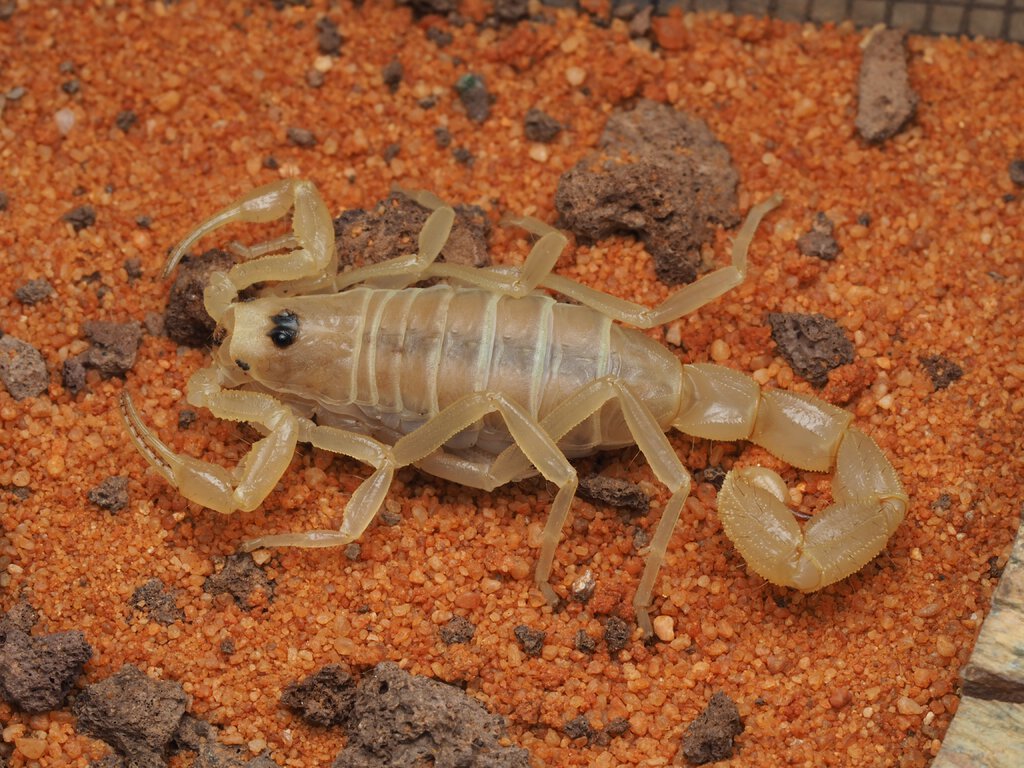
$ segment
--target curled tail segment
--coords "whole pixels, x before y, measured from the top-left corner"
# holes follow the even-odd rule
[[[752,570],[773,583],[811,592],[852,575],[879,554],[905,515],[909,500],[890,462],[871,438],[851,426],[853,415],[813,396],[779,390],[760,390],[756,382],[739,373],[718,365],[684,365],[684,377],[693,394],[674,422],[674,427],[691,435],[718,440],[749,439],[795,467],[817,471],[835,470],[833,485],[834,503],[801,527],[785,503],[789,494],[779,474],[759,466],[735,470],[728,473],[718,497],[718,512],[725,531]]]

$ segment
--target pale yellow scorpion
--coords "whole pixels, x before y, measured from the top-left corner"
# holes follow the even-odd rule
[[[904,516],[909,501],[890,463],[870,438],[851,426],[853,415],[812,396],[760,386],[739,372],[714,364],[687,364],[641,332],[615,323],[648,329],[694,311],[742,282],[747,270],[747,250],[761,217],[781,202],[776,196],[752,208],[735,241],[731,263],[680,289],[654,309],[616,298],[551,272],[568,239],[557,230],[529,216],[513,222],[539,237],[521,267],[476,268],[436,261],[453,225],[454,211],[428,192],[412,196],[432,211],[418,238],[418,252],[338,273],[332,218],[313,183],[303,180],[282,180],[256,189],[202,223],[171,252],[164,271],[166,277],[193,243],[229,222],[272,222],[293,211],[291,233],[239,251],[247,259],[213,276],[204,293],[205,307],[224,332],[211,365],[190,376],[187,401],[222,418],[252,423],[264,434],[234,470],[174,453],[143,424],[126,393],[120,402],[131,439],[156,470],[190,500],[223,513],[257,508],[281,479],[299,441],[367,463],[375,469],[350,496],[340,529],[269,535],[247,542],[243,548],[340,546],[359,538],[379,511],[397,469],[411,464],[438,477],[486,490],[538,473],[558,487],[545,526],[534,579],[552,605],[559,599],[549,582],[557,543],[577,488],[577,474],[568,459],[635,443],[670,494],[653,536],[633,603],[640,628],[650,636],[649,601],[670,537],[691,486],[690,477],[664,434],[670,427],[704,439],[754,442],[795,467],[822,472],[834,467],[833,504],[801,527],[787,506],[788,490],[778,473],[758,466],[730,471],[718,495],[717,508],[724,530],[753,571],[776,584],[814,591],[856,572],[879,553]],[[268,284],[254,300],[239,301],[240,292],[256,284]],[[452,284],[410,287],[427,278],[445,278]],[[539,289],[551,290],[578,303],[562,303]]]

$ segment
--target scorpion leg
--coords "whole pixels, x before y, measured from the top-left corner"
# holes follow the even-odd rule
[[[611,399],[617,399],[627,426],[637,446],[646,459],[658,480],[668,488],[671,494],[647,550],[645,566],[633,602],[637,622],[646,637],[651,637],[653,630],[648,610],[656,577],[663,563],[670,538],[691,487],[691,479],[653,415],[644,403],[638,399],[622,381],[612,377],[605,377],[589,383],[565,400],[541,421],[541,427],[555,441],[560,440],[576,426],[601,408]],[[550,573],[562,522],[549,519],[544,534],[536,575],[538,583],[546,583]],[[514,445],[498,457],[492,470],[495,475],[512,477],[520,475],[525,466],[522,455]]]
[[[780,195],[773,196],[751,208],[734,242],[731,264],[715,270],[675,292],[656,307],[650,308],[597,290],[560,275],[550,274],[540,282],[541,286],[554,290],[585,305],[589,306],[614,319],[639,328],[651,328],[687,315],[726,293],[743,282],[747,271],[747,251],[761,219],[783,201]]]
[[[228,224],[236,222],[268,222],[283,218],[291,209],[293,233],[254,247],[248,254],[257,258],[235,265],[226,273],[213,273],[204,296],[207,311],[216,321],[237,297],[238,292],[258,282],[271,281],[312,281],[304,290],[315,290],[327,275],[333,276],[336,271],[337,258],[332,220],[325,204],[315,186],[307,180],[282,180],[259,187],[207,219],[173,249],[161,275],[167,277],[188,249],[201,238]],[[286,253],[263,254],[290,245],[298,246]]]
[[[194,405],[204,405],[218,418],[259,423],[267,435],[255,443],[238,467],[232,470],[207,462],[175,453],[145,426],[135,409],[128,394],[123,392],[120,401],[121,412],[130,437],[140,452],[170,484],[188,499],[225,514],[238,510],[249,511],[260,505],[276,484],[292,459],[297,439],[297,424],[291,410],[271,396],[263,393],[224,390],[220,388],[210,370],[204,369],[193,376],[189,386],[189,402]]]
[[[728,473],[718,497],[718,513],[726,533],[753,570],[773,583],[810,592],[824,587],[857,572],[880,552],[905,515],[908,498],[887,458],[870,438],[850,426],[853,415],[815,397],[782,390],[760,390],[756,383],[739,373],[720,366],[707,364],[683,366],[691,402],[674,421],[675,428],[699,437],[724,440],[749,439],[794,466],[815,471],[834,469],[833,494],[835,502],[801,528],[785,504],[788,495],[782,479],[773,471],[757,466]]]

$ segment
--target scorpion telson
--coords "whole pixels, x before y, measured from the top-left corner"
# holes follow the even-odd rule
[[[278,348],[285,348],[293,344],[298,335],[299,329],[299,318],[295,313],[286,309],[270,317],[275,326],[267,334]]]
[[[725,477],[715,505],[724,530],[752,570],[774,583],[810,593],[854,574],[881,552],[907,511],[908,499],[890,461],[870,437],[853,426],[854,415],[813,396],[779,388],[762,390],[751,377],[722,365],[687,363],[644,333],[709,304],[747,278],[747,251],[761,218],[782,202],[777,195],[752,207],[734,242],[731,262],[680,289],[656,307],[646,307],[590,288],[552,271],[568,239],[556,229],[528,216],[511,221],[538,237],[521,268],[482,269],[435,261],[450,235],[455,211],[428,192],[408,195],[432,211],[419,235],[417,252],[339,273],[331,215],[312,182],[283,179],[255,190],[202,223],[170,253],[166,275],[195,241],[232,221],[271,222],[292,213],[292,233],[243,249],[244,261],[210,276],[203,303],[215,322],[227,319],[225,337],[210,366],[193,373],[187,386],[188,402],[223,418],[253,423],[263,434],[237,468],[229,469],[174,452],[144,425],[125,393],[120,404],[129,435],[146,459],[187,498],[224,513],[254,510],[273,492],[301,442],[364,462],[374,469],[348,499],[340,529],[268,534],[241,547],[340,547],[360,538],[382,506],[398,469],[411,465],[440,478],[486,491],[539,473],[559,489],[550,503],[537,499],[529,513],[546,517],[535,574],[536,584],[552,606],[560,599],[550,579],[558,543],[579,483],[570,458],[635,444],[665,491],[632,605],[644,634],[653,634],[649,611],[657,576],[691,487],[691,478],[664,432],[674,430],[703,439],[754,442],[795,468],[832,472],[832,503],[801,526],[789,506],[790,496],[782,477],[770,469],[738,463]],[[239,299],[253,285],[262,285],[252,302]],[[269,349],[268,336],[277,348],[292,347],[286,356]],[[416,288],[433,277],[452,281]]]

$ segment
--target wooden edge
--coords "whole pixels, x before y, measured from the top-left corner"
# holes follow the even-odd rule
[[[970,659],[961,671],[962,693],[960,705],[931,768],[1021,768],[1024,764],[1024,523],[1019,529],[1007,563],[993,598],[992,608],[982,627]]]

